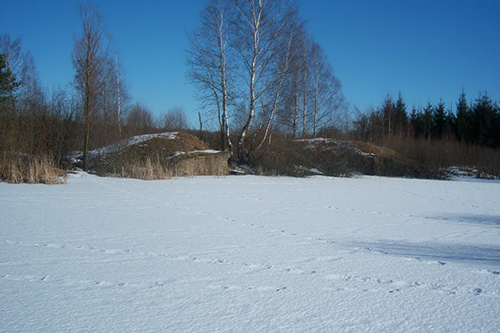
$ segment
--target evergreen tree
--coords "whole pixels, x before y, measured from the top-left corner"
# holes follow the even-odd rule
[[[395,127],[395,129],[400,135],[406,132],[407,131],[408,119],[408,115],[406,109],[406,105],[403,99],[401,91],[400,90],[398,97],[398,99],[395,105],[396,129]]]
[[[444,102],[441,100],[435,108],[434,107],[433,114],[433,127],[432,134],[433,138],[440,139],[442,138],[446,123],[446,119],[447,117]]]
[[[470,114],[470,110],[467,104],[465,91],[462,91],[457,104],[456,119],[455,124],[456,134],[459,141],[468,143],[471,142],[471,133]]]
[[[454,113],[451,108],[447,110],[444,133],[443,134],[448,138],[455,136],[456,130],[455,126],[456,122],[456,117]]]
[[[386,135],[391,135],[395,132],[394,131],[396,120],[395,104],[394,103],[391,96],[388,95],[384,101],[382,108],[380,109],[381,115],[382,113],[384,124],[383,122],[384,129],[383,134]]]
[[[423,133],[425,138],[427,139],[431,139],[432,137],[434,127],[433,106],[431,102],[428,102],[427,106],[424,108],[423,113]]]
[[[0,53],[0,101],[2,108],[12,106],[15,92],[19,84],[9,68],[7,67],[6,62],[5,55]]]
[[[418,110],[414,107],[412,110],[410,117],[410,122],[414,137],[417,138],[424,134],[424,118],[423,114],[421,110]]]
[[[498,149],[499,147],[500,149],[500,105],[496,102],[494,107],[495,111],[493,126],[493,141],[494,139],[493,147]]]
[[[7,94],[8,90],[9,82],[11,73],[10,72],[5,63],[5,55],[0,53],[0,97],[3,101]]]
[[[485,145],[490,147],[494,147],[496,134],[494,132],[498,116],[494,105],[487,93],[482,93],[478,98],[472,108],[472,125],[473,143],[480,145]]]

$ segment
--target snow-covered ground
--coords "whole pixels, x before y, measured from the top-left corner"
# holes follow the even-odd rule
[[[222,178],[202,177],[150,182],[127,179],[100,178],[82,173],[69,177],[67,186],[0,184],[0,332],[371,332],[498,332],[500,325],[500,183],[496,181],[434,181],[365,177],[349,179],[318,177],[305,179],[240,176]]]

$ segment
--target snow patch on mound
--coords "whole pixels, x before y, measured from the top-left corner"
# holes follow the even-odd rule
[[[115,144],[109,145],[109,146],[90,151],[89,152],[89,157],[94,157],[100,155],[104,155],[115,152],[127,147],[145,142],[156,138],[169,140],[173,140],[177,138],[178,132],[166,132],[162,133],[152,134],[147,134],[135,136],[121,141]]]
[[[368,157],[375,157],[376,155],[372,153],[367,153],[355,146],[353,142],[349,141],[339,140],[328,138],[318,138],[314,139],[305,139],[295,140],[295,142],[303,142],[309,144],[303,148],[308,149],[316,149],[318,145],[322,145],[322,150],[329,150],[334,152],[340,149],[346,149],[351,150],[356,153],[363,156]]]

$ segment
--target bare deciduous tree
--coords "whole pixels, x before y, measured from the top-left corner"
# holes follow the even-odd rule
[[[116,119],[118,127],[118,133],[121,138],[122,132],[122,108],[124,101],[128,99],[128,94],[125,88],[123,81],[122,67],[119,58],[118,54],[116,54],[115,59],[115,64],[116,86],[116,100],[117,104],[116,111]]]
[[[264,141],[272,124],[280,96],[283,80],[288,69],[289,55],[292,34],[289,28],[290,19],[293,15],[293,8],[287,0],[260,0],[256,1],[240,0],[232,0],[238,14],[234,22],[234,33],[233,44],[240,57],[242,71],[240,75],[248,89],[248,97],[244,99],[248,105],[246,121],[240,133],[238,143],[238,159],[243,163],[246,159],[244,144],[245,138],[253,123],[256,113],[256,109],[260,108],[261,114],[268,117],[261,117],[261,122],[259,128],[265,128]]]
[[[35,64],[34,58],[30,52],[26,52],[24,55],[21,70],[20,76],[21,82],[21,98],[28,101],[39,100],[43,99],[43,94]]]
[[[189,36],[190,46],[188,50],[188,56],[187,61],[189,68],[189,79],[201,88],[199,97],[202,101],[209,102],[205,105],[211,106],[215,105],[220,134],[221,149],[225,151],[227,143],[227,150],[232,151],[232,143],[230,137],[230,132],[228,111],[228,107],[230,96],[229,89],[229,72],[227,59],[228,53],[229,24],[231,13],[231,3],[227,0],[210,0],[201,14],[199,27]]]
[[[343,114],[341,113],[344,101],[344,98],[341,89],[341,83],[334,75],[331,65],[327,62],[323,50],[319,44],[313,43],[312,49],[311,70],[311,78],[313,81],[313,92],[312,96],[313,108],[313,136],[315,139],[321,126],[326,123],[331,126],[342,119]]]
[[[190,37],[190,47],[188,51],[189,76],[191,80],[200,86],[202,100],[215,111],[219,124],[222,146],[229,137],[228,106],[232,111],[232,127],[238,129],[237,158],[240,163],[246,163],[252,151],[261,148],[266,138],[270,138],[273,128],[284,129],[291,132],[294,137],[299,136],[301,123],[303,138],[309,133],[315,135],[330,120],[336,120],[333,116],[340,107],[342,98],[339,81],[335,77],[322,52],[307,33],[304,27],[304,23],[299,17],[297,8],[293,0],[210,0],[201,15],[201,25]],[[249,134],[253,134],[248,141]]]
[[[188,128],[187,122],[187,118],[185,112],[183,108],[179,106],[168,109],[166,114],[163,115],[162,123],[161,125],[164,129],[169,130],[173,130],[180,131],[184,130]]]
[[[101,16],[94,5],[88,4],[79,6],[82,33],[80,37],[75,40],[72,56],[73,66],[76,71],[75,80],[76,87],[82,98],[82,103],[84,123],[84,148],[83,150],[84,170],[88,170],[88,160],[89,142],[91,126],[91,118],[95,116],[97,111],[97,102],[98,96],[102,88],[101,74],[107,57],[107,44]]]
[[[306,123],[305,117],[300,117],[300,114],[305,115],[307,111],[307,102],[308,84],[307,80],[308,62],[305,46],[309,38],[305,31],[303,22],[296,18],[292,23],[295,27],[295,35],[292,42],[291,49],[291,53],[289,70],[287,74],[283,89],[283,102],[280,108],[280,119],[282,123],[282,129],[286,132],[290,131],[293,138],[298,136],[300,122]],[[302,107],[302,112],[299,111]]]
[[[153,130],[155,124],[152,113],[148,108],[141,104],[142,103],[137,102],[132,106],[127,114],[126,123],[129,136],[145,134]]]
[[[101,131],[99,145],[106,145],[121,138],[122,116],[123,107],[128,100],[128,91],[124,83],[122,69],[119,60],[119,54],[117,50],[113,50],[105,60],[103,64],[103,68],[101,74],[102,89],[100,90],[98,108],[99,106],[99,120]]]

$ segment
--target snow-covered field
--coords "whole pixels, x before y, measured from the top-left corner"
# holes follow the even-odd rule
[[[500,182],[434,181],[365,177],[349,179],[318,177],[304,179],[239,176],[222,178],[202,177],[149,182],[126,179],[100,178],[81,173],[69,177],[67,186],[0,184],[0,332],[384,332],[498,332],[500,325]]]

